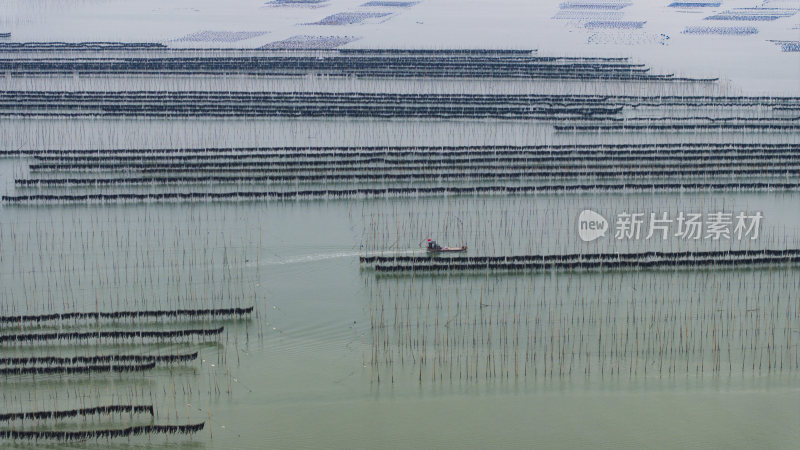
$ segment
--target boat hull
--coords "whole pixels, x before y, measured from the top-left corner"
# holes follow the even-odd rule
[[[464,246],[460,247],[443,247],[439,249],[428,249],[426,250],[430,253],[446,253],[459,252],[463,252],[467,251],[467,246]]]

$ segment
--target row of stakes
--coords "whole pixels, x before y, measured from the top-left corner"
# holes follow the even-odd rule
[[[624,183],[521,186],[459,186],[403,187],[345,189],[317,189],[293,191],[247,191],[225,192],[181,192],[72,194],[4,195],[1,201],[6,204],[82,204],[168,202],[195,202],[289,200],[414,197],[453,195],[516,195],[615,192],[759,192],[794,191],[800,188],[800,183],[792,182],[736,182],[714,183],[709,182],[677,183]]]
[[[327,157],[411,156],[416,155],[443,157],[486,156],[511,156],[515,155],[538,156],[555,156],[567,154],[596,156],[611,155],[658,155],[754,153],[777,153],[794,155],[800,148],[800,144],[784,143],[699,142],[695,143],[587,144],[562,144],[519,146],[509,145],[413,146],[301,146],[253,147],[214,147],[192,148],[137,148],[59,149],[55,150],[39,149],[0,149],[0,157],[32,156],[38,158],[53,158],[57,160],[86,159],[103,159],[109,157],[146,159],[178,156],[201,157],[205,155],[212,157],[234,157],[238,155],[271,156],[284,158]]]
[[[321,174],[311,175],[266,175],[244,176],[181,176],[157,177],[149,176],[130,178],[49,178],[19,179],[14,182],[18,186],[101,186],[118,185],[122,186],[137,185],[214,184],[241,184],[295,182],[336,182],[349,181],[358,182],[365,181],[386,182],[428,180],[496,180],[535,179],[596,178],[623,178],[627,179],[716,177],[721,176],[753,176],[761,179],[771,177],[792,177],[800,175],[800,169],[781,168],[777,169],[762,169],[665,170],[558,171],[482,172],[458,173],[406,173],[402,174],[378,173]]]

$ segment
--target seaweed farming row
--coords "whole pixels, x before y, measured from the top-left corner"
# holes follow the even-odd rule
[[[52,430],[0,430],[0,438],[15,440],[45,440],[68,441],[76,440],[83,441],[90,439],[109,439],[147,434],[194,434],[204,429],[204,423],[189,425],[141,425],[118,429],[107,429],[74,431]],[[148,415],[152,417],[155,413],[153,405],[129,404],[112,404],[102,406],[65,410],[45,410],[0,414],[0,422],[7,422],[10,426],[12,422],[21,421],[22,426],[27,421],[32,421],[38,424],[42,421],[54,420],[58,422],[66,419],[98,415],[109,416],[121,416]]]
[[[0,365],[30,365],[34,364],[57,365],[83,364],[87,363],[110,362],[125,362],[164,363],[173,363],[190,362],[198,358],[198,352],[192,352],[194,353],[182,354],[145,355],[135,354],[117,354],[86,356],[60,357],[54,356],[14,357],[0,357]]]
[[[158,318],[195,317],[208,316],[212,317],[227,316],[240,316],[247,315],[253,312],[254,307],[246,307],[244,308],[187,309],[163,310],[143,310],[123,311],[101,312],[75,312],[51,314],[33,315],[5,316],[0,316],[0,323],[12,323],[62,321],[73,320],[121,319]]]
[[[203,42],[226,43],[231,43],[250,39],[268,34],[266,31],[217,31],[205,30],[198,32],[189,34],[173,40],[171,42]]]
[[[84,51],[89,55],[95,52],[112,52],[132,50],[142,50],[153,51],[157,54],[162,51],[166,54],[185,54],[190,53],[234,55],[239,54],[248,54],[255,55],[262,54],[279,56],[288,53],[266,48],[233,48],[229,49],[219,48],[171,48],[162,43],[144,42],[51,42],[0,42],[0,52],[40,52],[44,53],[55,52],[60,55],[71,51],[77,53]],[[390,49],[368,49],[348,48],[324,52],[323,55],[347,55],[430,56],[499,56],[508,57],[512,56],[529,57],[536,54],[537,50],[527,49]],[[627,58],[591,58],[597,61],[627,61]],[[315,54],[314,48],[292,49],[290,53],[294,53],[298,50],[303,50],[302,54]]]
[[[343,55],[413,55],[417,56],[476,55],[492,55],[528,57],[537,53],[537,50],[531,49],[510,49],[506,48],[490,49],[449,48],[437,49],[413,48],[345,48],[336,50],[336,53]],[[592,58],[593,60],[602,61],[627,61],[627,58]]]
[[[0,51],[14,51],[20,49],[45,52],[54,51],[60,54],[69,50],[90,50],[111,51],[131,49],[167,50],[172,53],[232,54],[241,53],[255,54],[262,53],[270,55],[282,55],[287,52],[266,51],[258,48],[171,48],[161,43],[145,42],[141,43],[129,42],[58,42],[51,41],[47,42],[6,42],[0,43]],[[515,56],[528,57],[537,53],[535,49],[480,49],[448,48],[436,49],[406,49],[378,48],[374,49],[346,48],[322,53],[328,55],[391,55],[448,56]],[[625,57],[597,57],[591,59],[599,61],[628,61]],[[312,47],[296,54],[316,54]]]
[[[303,160],[296,158],[271,158],[256,156],[228,159],[223,157],[215,158],[202,158],[198,161],[192,158],[165,158],[140,161],[125,161],[115,162],[112,158],[94,161],[67,160],[30,164],[29,169],[36,172],[52,172],[56,171],[75,172],[138,172],[142,173],[207,172],[214,173],[252,170],[265,174],[308,172],[386,171],[399,170],[408,172],[454,168],[473,169],[499,169],[564,170],[625,167],[634,169],[653,168],[693,168],[687,162],[697,162],[700,168],[707,168],[744,165],[756,167],[779,163],[792,164],[798,160],[797,155],[772,153],[768,155],[750,154],[739,154],[718,156],[711,154],[642,156],[643,161],[637,160],[636,156],[622,155],[618,157],[610,155],[586,156],[572,156],[568,154],[549,157],[531,156],[477,156],[434,158],[389,158],[381,157],[341,158],[326,160],[315,158]]]
[[[142,372],[154,369],[157,366],[155,362],[139,364],[119,364],[97,365],[98,364],[75,366],[53,366],[13,367],[0,367],[0,375],[8,376],[9,375],[68,375],[98,373],[115,373]]]
[[[647,96],[638,97],[624,96],[509,94],[439,94],[331,92],[157,91],[2,91],[0,95],[0,105],[4,114],[45,111],[62,108],[64,115],[78,114],[81,109],[95,109],[97,115],[113,113],[109,107],[119,108],[123,112],[132,113],[139,109],[141,114],[191,113],[195,116],[220,114],[235,106],[242,110],[242,114],[285,114],[300,117],[358,117],[366,111],[372,112],[377,117],[393,117],[385,115],[393,112],[398,117],[412,117],[435,113],[457,118],[483,113],[507,113],[511,118],[515,114],[533,117],[548,113],[555,119],[562,115],[574,118],[603,118],[612,116],[626,108],[656,107],[783,108],[796,108],[800,102],[797,97],[765,97]],[[718,117],[701,116],[692,120],[747,120],[747,117]],[[781,120],[762,116],[762,120]],[[201,111],[205,108],[210,110],[205,114]],[[647,117],[651,122],[660,120]],[[456,109],[464,109],[460,115]]]
[[[295,35],[288,38],[268,43],[260,47],[261,49],[280,50],[320,50],[333,49],[350,43],[359,40],[361,37],[351,36],[339,36],[331,35],[323,36],[301,35]]]
[[[458,256],[446,258],[442,257],[393,255],[389,256],[359,256],[359,262],[363,264],[373,264],[390,262],[400,264],[425,264],[429,263],[434,264],[490,264],[510,262],[577,262],[600,261],[664,259],[679,259],[730,258],[760,256],[800,256],[800,250],[794,249],[779,250],[769,249],[754,250],[695,251],[669,252],[609,253],[587,253],[495,256]]]
[[[144,194],[108,191],[94,193],[82,191],[80,196],[65,195],[54,197],[43,191],[30,195],[5,196],[5,202],[114,202],[270,199],[333,198],[484,193],[504,193],[505,188],[494,186],[478,186],[474,189],[443,185],[452,180],[486,182],[505,180],[535,182],[536,186],[509,186],[507,193],[566,192],[637,190],[791,190],[798,173],[798,145],[789,143],[724,143],[661,143],[590,145],[517,146],[325,147],[267,147],[172,149],[65,150],[59,153],[49,150],[33,150],[15,155],[33,157],[25,178],[17,178],[14,183],[22,195],[25,188],[123,188],[127,186],[162,187],[167,191]],[[294,185],[299,184],[371,184],[370,189],[276,190],[240,191],[231,185]],[[201,186],[197,192],[169,192],[168,186]],[[410,187],[401,185],[410,182],[425,182],[440,185]],[[574,184],[555,184],[554,180],[574,180]],[[613,181],[628,181],[623,186]],[[385,189],[376,191],[375,184]]]
[[[522,186],[450,186],[337,189],[323,189],[290,191],[191,192],[94,194],[51,195],[47,194],[25,195],[7,195],[2,197],[2,202],[8,204],[86,204],[160,202],[221,202],[280,200],[301,200],[363,198],[392,198],[452,195],[519,195],[569,193],[628,192],[684,192],[691,191],[714,192],[755,192],[794,191],[800,189],[800,183],[732,182],[728,183],[624,183]]]
[[[4,42],[0,43],[0,52],[9,52],[13,53],[28,52],[57,51],[57,52],[70,51],[93,52],[118,51],[122,50],[127,51],[151,51],[166,50],[168,47],[163,44],[148,42],[137,43],[131,42],[54,42]]]
[[[0,94],[0,115],[14,117],[39,117],[46,116],[69,117],[248,117],[365,118],[486,118],[562,120],[568,118],[583,118],[614,115],[622,110],[622,106],[605,106],[593,99],[588,103],[567,99],[561,104],[553,104],[550,100],[528,99],[522,98],[515,102],[504,102],[504,96],[452,96],[448,99],[436,95],[410,98],[395,95],[356,97],[345,94],[334,96],[312,94],[301,96],[279,93],[256,93],[234,92],[225,93],[191,92],[176,93],[172,92],[77,92],[7,91]]]
[[[661,259],[644,260],[634,259],[627,260],[622,254],[619,260],[552,262],[495,262],[477,263],[461,262],[457,260],[395,265],[376,264],[373,269],[378,273],[406,273],[478,271],[483,272],[545,272],[557,270],[599,271],[608,270],[621,270],[630,271],[654,269],[711,269],[734,268],[761,266],[782,266],[795,265],[800,262],[800,256],[740,257],[727,259],[713,258]]]
[[[0,343],[13,342],[20,343],[44,341],[68,341],[72,340],[105,339],[115,340],[124,339],[154,339],[159,340],[189,337],[197,337],[201,338],[209,336],[215,337],[222,333],[225,327],[221,327],[213,329],[190,329],[168,330],[138,330],[134,331],[120,330],[108,331],[74,332],[37,333],[19,334],[10,334],[0,335]]]
[[[204,429],[206,423],[184,425],[143,425],[117,429],[106,429],[79,431],[35,431],[13,430],[0,430],[0,438],[4,438],[14,440],[32,440],[85,441],[91,439],[111,439],[135,436],[157,434],[194,434]]]
[[[225,354],[218,354],[215,364],[208,365],[203,358],[199,367],[188,364],[200,358],[198,348],[209,349],[225,344],[221,337],[225,326],[213,327],[213,321],[224,321],[233,325],[235,334],[239,319],[249,318],[255,307],[218,308],[142,309],[0,316],[0,344],[3,348],[3,355],[0,359],[0,373],[7,387],[18,386],[22,389],[32,383],[36,388],[40,381],[56,386],[54,393],[49,393],[49,401],[58,406],[74,396],[82,405],[87,401],[107,399],[107,405],[65,409],[12,412],[10,406],[32,404],[18,395],[3,394],[6,410],[0,420],[8,424],[0,430],[0,439],[15,440],[50,440],[58,442],[77,440],[129,438],[142,435],[170,434],[191,435],[203,430],[205,422],[192,425],[193,416],[187,409],[185,421],[191,425],[136,425],[134,416],[143,414],[178,421],[176,382],[189,402],[199,387],[187,382],[189,373],[194,381],[204,371],[210,369],[213,374],[209,395],[219,395],[215,365],[225,366]],[[155,399],[150,391],[150,400],[161,404],[161,411],[152,405],[120,404],[113,400],[141,400],[151,388],[140,382],[150,378],[167,378],[173,387],[158,394],[162,399]],[[202,319],[204,328],[161,329],[161,320],[190,322]],[[91,386],[96,383],[102,384],[110,380],[121,385],[117,394],[93,394]],[[57,332],[24,332],[28,324],[54,326]],[[47,389],[37,388],[33,404],[41,408]],[[80,423],[70,424],[64,419],[82,416]],[[73,386],[74,393],[61,391],[57,386]],[[129,323],[150,328],[131,329],[124,325]],[[65,426],[79,426],[78,430],[63,430]],[[211,419],[211,411],[203,408],[204,415]],[[235,335],[232,342],[234,349],[239,343]],[[134,386],[124,397],[125,386]],[[124,428],[112,428],[118,420]],[[133,348],[138,349],[137,353],[123,353]],[[102,416],[98,422],[87,416]],[[167,369],[159,374],[158,368]],[[231,370],[225,369],[227,378]]]
[[[304,25],[319,25],[336,26],[369,23],[380,23],[388,19],[391,13],[385,12],[373,12],[375,11],[363,12],[342,12],[333,14],[325,17],[316,22],[307,23]]]
[[[93,161],[56,159],[28,165],[32,172],[93,172],[97,171],[157,174],[168,174],[178,172],[209,172],[216,175],[222,172],[255,171],[261,174],[301,174],[297,172],[368,172],[375,173],[397,171],[408,173],[455,168],[469,170],[491,169],[495,170],[528,169],[535,171],[559,171],[624,168],[631,169],[668,169],[672,168],[697,169],[736,167],[765,167],[778,164],[790,169],[800,159],[799,155],[774,153],[768,154],[739,154],[717,155],[711,154],[657,155],[649,156],[617,155],[578,156],[567,153],[563,155],[541,156],[466,156],[458,159],[454,154],[443,158],[402,158],[372,157],[324,159],[314,158],[306,159],[241,155],[242,158],[202,157],[198,160],[191,157],[187,157],[116,161],[112,158],[98,159]]]
[[[194,159],[198,160],[264,158],[297,159],[335,157],[337,161],[351,158],[384,158],[413,156],[444,159],[457,159],[476,156],[515,156],[557,158],[565,155],[572,158],[591,157],[612,157],[616,159],[628,156],[650,157],[655,156],[676,156],[680,158],[702,154],[716,157],[739,153],[760,156],[774,154],[793,156],[800,150],[800,143],[688,142],[681,143],[601,144],[567,145],[554,144],[548,145],[514,146],[507,145],[441,146],[346,146],[248,147],[163,148],[136,148],[60,149],[56,150],[36,149],[31,150],[9,149],[0,150],[0,157],[34,156],[38,161],[79,162],[116,162],[160,160],[177,160]]]
[[[102,414],[106,415],[127,413],[130,414],[145,414],[154,415],[154,409],[152,405],[108,405],[104,406],[68,410],[50,411],[35,411],[15,413],[8,413],[0,414],[0,421],[29,420],[40,420],[70,418],[71,417]]]
[[[703,123],[687,124],[683,123],[669,124],[609,124],[587,125],[554,125],[556,132],[603,132],[608,131],[621,132],[640,132],[645,131],[660,132],[671,131],[680,132],[726,130],[740,131],[777,132],[788,132],[800,130],[800,123],[781,123],[776,121],[775,123],[763,123],[759,122],[751,123]]]
[[[790,155],[773,155],[763,156],[751,155],[717,158],[705,155],[698,158],[673,156],[669,157],[645,157],[640,162],[636,157],[606,158],[577,157],[531,158],[526,157],[446,159],[388,160],[377,158],[354,160],[258,161],[168,162],[129,163],[123,164],[105,163],[31,164],[30,170],[40,176],[15,179],[16,186],[87,184],[114,184],[211,182],[242,182],[355,178],[366,179],[429,179],[440,177],[447,179],[470,178],[476,179],[534,177],[605,176],[639,176],[660,173],[666,175],[681,175],[727,173],[754,173],[762,169],[765,176],[795,171],[800,158]]]
[[[797,126],[797,117],[786,117],[787,112],[800,108],[800,99],[793,97],[742,98],[731,97],[679,96],[674,97],[648,96],[637,97],[623,96],[512,94],[449,94],[435,93],[421,94],[399,93],[242,91],[121,91],[7,90],[0,93],[0,115],[19,118],[32,117],[96,118],[107,117],[197,118],[206,117],[261,117],[321,119],[331,118],[384,119],[406,118],[536,120],[554,123],[556,131],[632,131],[641,129],[664,130],[701,130],[773,128],[790,129]],[[670,115],[654,118],[651,108],[671,108]],[[699,115],[697,109],[702,109],[705,114]]]
[[[537,56],[530,51],[507,52],[466,50],[462,51],[447,50],[426,52],[391,51],[352,51],[338,50],[306,52],[278,51],[263,48],[260,52],[216,51],[219,56],[199,56],[188,54],[182,50],[156,51],[144,57],[141,53],[111,57],[90,53],[82,57],[14,58],[0,59],[0,71],[16,76],[65,75],[77,74],[82,75],[215,75],[302,76],[311,75],[331,77],[386,78],[458,78],[600,80],[709,82],[717,79],[698,79],[648,73],[650,69],[641,64],[632,63],[626,58],[556,57]],[[32,51],[23,45],[17,48],[8,47],[8,52]],[[111,45],[114,50],[125,50]]]
[[[535,255],[487,256],[442,258],[395,256],[375,256],[361,257],[360,262],[367,265],[377,273],[414,273],[437,272],[482,271],[515,271],[534,272],[586,270],[629,270],[705,268],[733,268],[740,267],[793,265],[800,262],[800,250],[793,249],[781,250],[762,249],[755,250],[699,251],[667,252],[606,253]]]
[[[359,173],[308,175],[207,176],[186,176],[119,178],[38,178],[15,181],[17,187],[33,187],[56,186],[64,187],[85,186],[186,185],[307,183],[362,182],[388,183],[397,182],[463,180],[538,180],[567,179],[623,178],[632,180],[650,178],[687,178],[736,177],[781,178],[800,176],[800,168],[779,167],[755,169],[750,168],[694,170],[608,170],[542,171],[532,170],[499,172],[495,170],[464,173],[414,173],[392,174],[388,173],[368,174]]]

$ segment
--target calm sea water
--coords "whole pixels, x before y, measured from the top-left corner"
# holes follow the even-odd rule
[[[156,423],[206,423],[206,430],[190,438],[157,436],[70,444],[74,447],[297,448],[626,448],[796,448],[800,437],[799,309],[797,268],[726,270],[386,277],[359,264],[358,256],[373,250],[400,255],[421,254],[419,243],[431,236],[448,245],[468,243],[471,256],[567,252],[779,248],[800,248],[800,193],[642,194],[187,204],[0,206],[0,315],[78,311],[255,306],[251,319],[190,322],[191,326],[226,326],[218,342],[203,343],[0,346],[1,356],[92,354],[98,352],[201,352],[198,360],[178,368],[123,375],[8,377],[0,379],[0,411],[73,408],[112,403],[153,403]],[[421,2],[422,15],[400,14],[387,24],[396,28],[362,27],[365,44],[424,46],[497,46],[540,47],[555,54],[638,55],[658,73],[724,77],[715,85],[609,83],[306,79],[262,80],[249,77],[203,78],[4,78],[4,89],[302,90],[699,95],[796,91],[796,69],[767,39],[787,38],[781,24],[762,24],[762,34],[738,41],[683,36],[675,13],[643,17],[641,4],[627,18],[650,20],[647,36],[671,33],[673,46],[588,45],[586,31],[551,19],[555,4],[519,15],[513,2],[503,2],[493,17],[443,2]],[[548,124],[497,121],[127,120],[3,120],[0,124],[0,149],[136,148],[309,145],[491,145],[616,143],[620,135],[554,134]],[[660,212],[762,211],[765,217],[759,241],[580,242],[574,225],[578,213],[587,207],[611,216],[625,211]],[[223,5],[204,2],[201,14],[144,2],[159,22],[143,28],[113,1],[109,15],[98,15],[93,1],[76,9],[35,2],[14,2],[19,19],[3,22],[21,40],[67,40],[86,27],[80,14],[103,17],[98,34],[124,40],[169,39],[219,25]],[[632,134],[624,142],[800,142],[799,135],[734,133]],[[291,22],[261,8],[248,16],[249,30],[272,29],[269,40],[307,31],[294,29],[316,11],[295,12]],[[27,159],[0,159],[0,192],[19,193],[12,180],[28,175]],[[117,427],[131,419],[90,419],[89,428]],[[464,23],[504,31],[489,41]],[[153,329],[172,329],[182,325],[168,322],[141,325]],[[50,26],[53,15],[66,16],[59,26]],[[43,324],[22,331],[57,329]],[[147,192],[159,189],[147,186],[128,189]],[[695,13],[685,24],[703,21]]]
[[[52,310],[106,310],[205,305],[255,304],[259,314],[248,321],[226,324],[229,330],[219,345],[188,345],[200,349],[202,361],[174,372],[162,371],[143,376],[39,379],[38,405],[51,405],[50,392],[85,394],[99,387],[98,400],[135,389],[154,396],[161,416],[207,420],[209,429],[189,440],[179,439],[180,446],[220,448],[419,447],[679,447],[792,448],[797,441],[800,397],[798,370],[788,364],[779,370],[745,369],[680,373],[611,373],[533,374],[473,378],[433,377],[430,364],[422,368],[410,361],[394,365],[394,382],[385,364],[380,382],[369,362],[372,343],[371,312],[378,302],[415,301],[433,294],[412,295],[402,290],[412,286],[465,286],[464,291],[449,296],[453,302],[485,302],[481,279],[379,278],[357,262],[372,216],[403,217],[406,211],[438,204],[441,210],[478,213],[474,203],[444,200],[348,201],[190,205],[4,207],[0,210],[2,294],[3,313],[41,313]],[[517,299],[545,312],[558,303],[593,295],[604,297],[628,291],[615,285],[636,288],[643,307],[664,297],[660,289],[677,279],[671,298],[692,295],[693,274],[655,271],[642,274],[499,276],[499,283],[536,284]],[[713,301],[726,311],[739,312],[733,293],[740,289],[748,296],[782,301],[776,320],[791,332],[794,352],[797,347],[796,272],[777,270],[712,272],[704,276],[710,286],[732,286],[728,291],[700,296],[694,308]],[[739,195],[726,205],[760,204],[769,220],[766,235],[796,223],[796,195],[751,195]],[[30,379],[5,379],[0,389],[16,405],[32,406]],[[116,446],[173,445],[175,439],[151,438],[112,443]],[[399,228],[398,250],[414,252],[410,234]],[[535,239],[536,234],[521,226],[511,228],[516,240]],[[518,202],[545,207],[554,199],[528,198]],[[484,200],[489,209],[510,204],[506,198]],[[39,351],[69,354],[74,348],[68,345]],[[636,204],[636,197],[619,196],[615,205]],[[700,194],[683,200],[690,206],[702,203]],[[507,290],[493,289],[491,299],[503,299]],[[193,264],[174,264],[180,258],[196,258]],[[4,354],[24,352],[25,348],[4,348]],[[434,232],[439,225],[435,217],[429,221]],[[703,358],[691,356],[692,369]],[[208,393],[217,384],[222,393]],[[670,197],[654,196],[656,203]]]

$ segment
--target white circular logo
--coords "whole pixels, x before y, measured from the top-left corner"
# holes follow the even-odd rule
[[[578,217],[578,232],[581,239],[586,242],[592,241],[600,237],[605,236],[608,229],[608,222],[603,216],[596,212],[591,210],[583,210]]]

